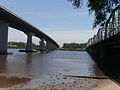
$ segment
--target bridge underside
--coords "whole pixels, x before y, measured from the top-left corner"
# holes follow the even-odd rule
[[[32,43],[32,36],[38,37],[42,42],[41,45],[41,50],[47,50],[53,49],[54,46],[54,49],[58,48],[59,46],[54,40],[40,30],[32,25],[26,21],[24,20],[20,17],[10,11],[4,7],[0,5],[0,54],[2,54],[7,53],[7,49],[8,37],[8,28],[9,26],[16,29],[21,31],[25,33],[27,36],[27,41],[26,50],[23,50],[29,52],[33,52]],[[49,41],[51,43],[52,47],[50,48],[46,48],[44,49],[44,47],[46,47],[44,43],[45,41]]]
[[[35,27],[31,24],[20,17],[15,14],[4,7],[0,6],[0,21],[5,21],[3,22],[9,23],[9,26],[16,29],[26,33],[30,33],[28,32],[33,33],[35,34],[33,35],[41,39],[44,38],[45,38],[45,40],[49,41],[55,45],[55,46],[59,47],[59,46],[54,40],[44,33],[37,28]]]
[[[86,49],[88,53],[89,53],[98,65],[104,70],[107,75],[114,76],[119,76],[120,78],[120,33],[117,34],[107,39],[97,43],[90,46]]]

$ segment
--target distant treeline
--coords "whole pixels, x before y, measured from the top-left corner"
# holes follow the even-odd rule
[[[8,48],[25,48],[26,47],[26,43],[22,42],[15,42],[11,41],[13,42],[8,42]],[[33,43],[33,48],[35,48],[35,49],[39,47],[40,46]]]
[[[81,44],[77,43],[64,43],[61,49],[60,47],[60,50],[71,50],[75,51],[73,50],[77,51],[81,51],[85,50],[86,46],[86,43],[79,43]]]
[[[79,43],[81,44],[77,43],[64,43],[63,46],[63,48],[86,48],[86,43]]]

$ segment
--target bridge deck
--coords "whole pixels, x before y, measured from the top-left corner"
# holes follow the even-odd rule
[[[17,29],[26,33],[29,32],[34,33],[34,37],[35,36],[39,38],[45,38],[46,41],[48,41],[52,42],[55,46],[59,47],[59,46],[54,40],[44,33],[37,28],[32,25],[20,17],[15,14],[4,7],[0,5],[0,20],[7,22],[8,22],[10,27]]]

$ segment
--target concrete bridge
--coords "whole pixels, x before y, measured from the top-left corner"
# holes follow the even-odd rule
[[[9,10],[4,7],[0,5],[0,54],[4,54],[7,53],[8,37],[8,27],[10,27],[14,28],[23,32],[27,35],[27,40],[26,51],[29,52],[33,51],[32,44],[32,36],[38,37],[40,40],[40,50],[45,50],[43,49],[49,50],[53,50],[59,47],[59,46],[54,40],[44,33],[37,28],[35,27],[31,24],[15,14]],[[46,45],[45,43],[46,40]]]
[[[119,5],[115,8],[114,8],[108,19],[104,25],[103,27],[99,28],[99,29],[96,35],[95,35],[91,38],[89,39],[87,43],[87,47],[86,49],[87,51],[92,57],[96,62],[106,73],[107,70],[107,74],[110,75],[115,76],[119,76],[120,79],[120,5]],[[120,80],[119,81],[120,83]]]

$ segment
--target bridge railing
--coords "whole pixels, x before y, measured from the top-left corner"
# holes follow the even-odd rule
[[[108,37],[110,37],[119,33],[120,33],[120,26],[119,26],[115,28],[110,31],[109,30]]]
[[[115,35],[119,33],[120,33],[120,5],[118,5],[118,6],[114,8],[108,19],[104,25],[104,27],[100,28],[99,29],[96,35],[95,35],[91,38],[89,39],[87,43],[87,47],[91,46],[92,45],[102,41]]]
[[[95,44],[105,39],[104,35],[105,37],[105,29],[104,28],[100,28],[97,33],[97,34],[93,36],[93,37],[89,39],[87,43],[87,47],[91,45]]]

